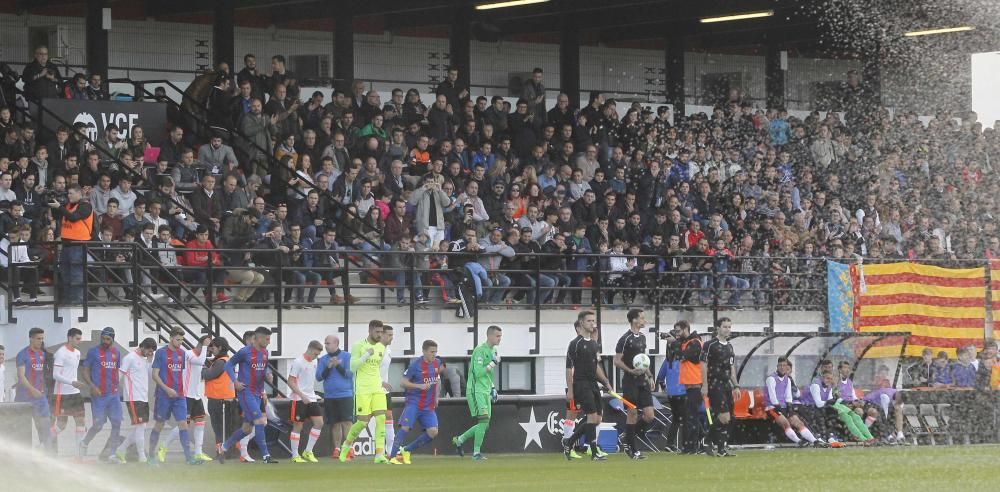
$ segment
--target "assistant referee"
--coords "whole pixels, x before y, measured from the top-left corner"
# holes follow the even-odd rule
[[[710,456],[733,457],[734,453],[727,448],[728,431],[733,405],[733,391],[738,388],[735,366],[735,354],[732,345],[728,342],[732,324],[730,318],[722,317],[715,322],[715,337],[703,346],[701,358],[702,382],[701,395],[708,398],[710,410],[713,415],[713,419],[706,444],[706,454]]]
[[[582,434],[592,448],[592,461],[606,461],[608,456],[599,448],[597,440],[597,428],[600,424],[603,406],[598,382],[610,389],[610,383],[599,363],[600,350],[594,335],[597,330],[595,313],[583,310],[578,317],[578,335],[569,344],[566,362],[567,401],[573,403],[577,409],[586,415],[586,422],[576,426],[573,434],[562,442],[566,459],[571,459],[572,444],[576,442]]]

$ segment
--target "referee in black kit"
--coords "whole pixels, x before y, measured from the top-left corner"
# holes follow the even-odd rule
[[[571,460],[570,451],[581,435],[586,435],[586,439],[592,448],[592,461],[606,461],[608,456],[599,448],[597,440],[597,428],[601,421],[603,405],[598,382],[610,389],[610,383],[598,362],[600,350],[594,335],[597,330],[595,314],[591,311],[582,311],[578,317],[578,336],[571,341],[568,348],[566,363],[567,401],[572,402],[579,411],[586,415],[586,422],[577,425],[572,435],[567,439],[563,439],[562,443],[566,460]]]
[[[734,404],[733,399],[733,390],[739,388],[735,368],[735,354],[732,345],[728,342],[732,324],[730,318],[722,317],[715,322],[715,337],[704,345],[701,353],[702,387],[701,392],[703,397],[707,396],[713,419],[706,442],[705,451],[708,456],[732,457],[736,455],[727,448],[728,430]]]
[[[652,376],[648,367],[643,369],[636,369],[632,363],[637,354],[646,354],[646,336],[642,331],[645,326],[644,310],[638,308],[631,308],[627,314],[627,320],[629,324],[629,330],[617,341],[614,359],[614,365],[622,371],[621,389],[625,399],[633,403],[637,407],[627,410],[626,431],[626,454],[632,459],[641,460],[646,458],[639,451],[636,444],[636,436],[644,435],[646,427],[654,419],[654,411],[651,392]],[[642,413],[640,421],[638,412],[641,408]]]

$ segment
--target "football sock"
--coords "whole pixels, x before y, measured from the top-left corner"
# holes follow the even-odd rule
[[[255,442],[260,450],[261,450],[262,456],[270,456],[267,445],[265,431],[265,424],[254,424]]]
[[[292,458],[300,457],[299,456],[300,433],[292,431],[289,436],[289,441],[291,454]]]
[[[794,430],[789,427],[784,429],[784,433],[788,439],[794,443],[799,443],[801,439],[797,436]]]
[[[718,437],[717,445],[719,450],[725,450],[728,444],[728,425],[720,425],[718,431],[719,436]]]
[[[574,441],[575,442],[582,436],[588,436],[587,432],[590,425],[588,422],[583,422],[575,424],[573,433],[571,435],[568,440],[571,446]],[[587,440],[589,443],[589,436]]]
[[[252,428],[249,433],[243,433],[244,437],[238,439],[240,446],[240,453],[241,457],[249,457],[248,449],[250,441],[254,438],[255,434],[254,430]],[[227,446],[226,449],[230,449]]]
[[[457,439],[460,444],[465,442],[469,439],[473,437],[479,424],[474,424],[461,435]]]
[[[321,435],[321,429],[313,427],[310,431],[309,436],[307,441],[306,452],[312,452]]]
[[[113,453],[121,439],[121,422],[111,422],[111,431],[107,441],[102,452],[102,455],[107,455]]]
[[[400,443],[404,443],[407,436],[408,431],[404,428],[401,427],[399,431],[395,435],[394,443],[390,451],[389,457],[395,457],[398,453],[400,447]]]
[[[590,423],[585,424],[586,428],[586,432],[587,440],[591,445],[595,454],[600,448],[598,445],[598,429],[597,431],[598,424]]]
[[[175,426],[171,430],[163,440],[163,447],[167,448],[171,445],[173,441],[179,439],[180,435],[180,428]]]
[[[367,426],[367,422],[360,420],[356,420],[350,428],[349,432],[345,440],[345,444],[353,443],[355,439],[359,436],[363,429]]]
[[[635,440],[636,434],[636,428],[637,424],[628,424],[627,422],[626,427],[625,437],[626,442],[633,454],[636,450]]]
[[[386,443],[386,416],[384,414],[375,416],[375,439],[374,444],[376,452],[376,455],[384,454]]]
[[[145,444],[145,433],[146,423],[141,423],[136,425],[133,431],[133,441],[135,444],[137,453],[140,461],[147,461],[147,459]]]
[[[805,427],[803,427],[798,431],[804,439],[809,442],[812,443],[816,442],[816,439],[809,429]]]
[[[413,451],[426,444],[430,443],[434,439],[424,432],[416,439],[412,442],[403,448],[407,451]]]
[[[179,429],[179,438],[180,442],[186,461],[190,461],[192,458],[190,443],[190,437],[188,429]]]
[[[159,440],[160,431],[155,428],[150,432],[149,441],[149,448],[151,451],[155,451]]]
[[[194,424],[193,434],[194,454],[202,454],[203,450],[205,427],[205,421],[195,421]]]
[[[489,427],[489,421],[485,420],[476,425],[474,435],[474,443],[473,450],[474,454],[479,454],[481,450],[481,447],[485,437],[485,435]]]
[[[78,449],[80,449],[79,445],[84,442],[84,439],[87,433],[86,428],[83,426],[79,425],[75,427],[75,439]]]
[[[222,446],[223,450],[231,449],[233,445],[237,442],[242,442],[241,440],[247,437],[247,435],[242,426],[237,428],[230,437],[226,439]],[[241,455],[245,455],[244,454],[246,446],[245,444],[241,446]]]
[[[394,421],[391,414],[387,414],[383,417],[385,418],[384,429],[384,450],[390,450],[394,449],[395,437]]]

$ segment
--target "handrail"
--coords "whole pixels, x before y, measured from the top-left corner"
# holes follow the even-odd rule
[[[166,84],[181,94],[182,100],[188,100],[201,110],[207,114],[209,110],[204,104],[182,90],[168,80],[154,80],[136,81],[129,78],[116,78],[108,82],[129,83],[141,89],[145,94],[156,97],[154,93],[149,92],[145,87],[146,84]],[[238,137],[244,142],[254,147],[260,154],[264,155],[272,166],[280,166],[280,161],[274,157],[273,153],[262,148],[251,140],[236,127],[232,128],[221,127],[234,136]],[[316,190],[323,196],[328,198],[327,202],[332,204],[337,211],[345,215],[350,215],[356,219],[361,218],[357,215],[352,213],[337,200],[335,200],[331,192],[318,188],[310,177],[303,179],[309,187]],[[169,103],[174,105],[178,110],[193,118],[200,124],[208,128],[214,128],[208,121],[188,110],[182,105],[168,98]],[[381,247],[368,239],[348,221],[340,221],[345,226],[373,247]],[[293,189],[303,200],[307,195],[297,188]],[[367,223],[361,222],[362,227],[370,227]]]

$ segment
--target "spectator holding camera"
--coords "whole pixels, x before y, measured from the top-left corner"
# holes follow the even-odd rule
[[[73,185],[68,188],[67,203],[61,204],[53,198],[48,204],[55,218],[60,221],[60,237],[63,242],[63,246],[60,258],[60,267],[64,273],[62,277],[61,294],[60,298],[71,304],[78,304],[83,302],[84,258],[84,248],[76,243],[89,241],[93,238],[94,213],[90,203],[82,200],[82,192],[79,185]]]

